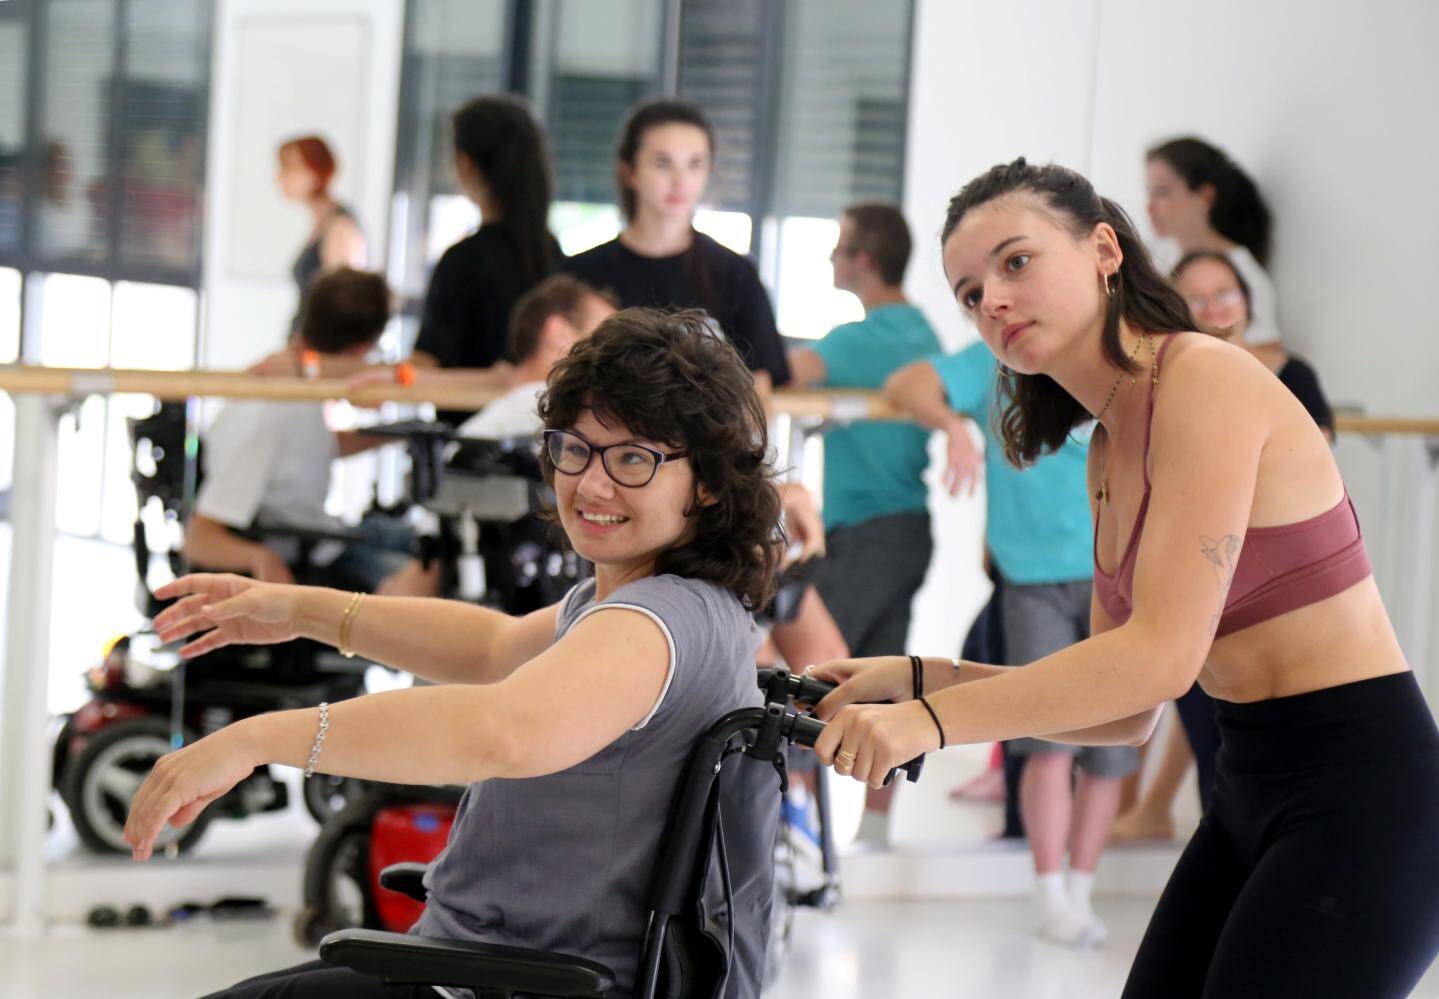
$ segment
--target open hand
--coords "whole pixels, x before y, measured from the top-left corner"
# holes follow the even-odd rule
[[[241,734],[241,725],[232,725],[186,747],[161,757],[132,800],[130,811],[121,840],[131,846],[133,859],[143,861],[152,855],[155,842],[167,823],[177,828],[187,825],[209,804],[227,792],[252,772],[259,763],[252,755]]]
[[[299,597],[303,587],[262,582],[236,575],[199,573],[184,576],[159,588],[154,595],[161,600],[182,598],[155,617],[152,625],[162,641],[167,643],[200,635],[179,649],[183,658],[192,658],[231,644],[258,645],[286,642],[299,636]]]
[[[983,469],[983,456],[975,445],[967,424],[948,431],[946,438],[946,468],[942,479],[949,496],[956,496],[964,489],[967,495],[973,495]]]

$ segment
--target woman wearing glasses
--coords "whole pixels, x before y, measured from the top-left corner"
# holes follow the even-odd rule
[[[1186,254],[1173,269],[1172,279],[1189,305],[1196,321],[1203,330],[1244,347],[1274,373],[1305,407],[1330,442],[1334,441],[1334,416],[1314,370],[1307,362],[1291,353],[1277,342],[1256,344],[1248,341],[1248,333],[1255,316],[1253,290],[1233,260],[1226,253],[1210,250],[1198,250]]]
[[[391,599],[212,575],[185,576],[158,594],[181,599],[154,621],[165,641],[194,636],[181,652],[190,657],[232,643],[265,644],[304,636],[441,684],[362,697],[326,708],[278,712],[239,722],[162,759],[134,799],[126,836],[138,860],[147,858],[164,823],[185,823],[259,764],[274,762],[323,773],[402,783],[468,783],[446,851],[429,867],[427,908],[416,929],[422,935],[563,951],[602,962],[616,972],[618,995],[630,995],[641,938],[643,897],[676,782],[697,737],[722,713],[759,702],[753,659],[759,636],[750,613],[765,605],[781,554],[780,506],[767,461],[764,414],[741,356],[694,312],[665,315],[638,309],[614,314],[555,366],[540,406],[546,430],[543,466],[556,494],[555,518],[576,551],[595,565],[595,576],[573,588],[560,603],[517,618],[471,604],[433,599]],[[315,962],[241,983],[222,996],[429,996],[430,989],[383,985],[347,970]],[[771,902],[767,872],[734,881],[735,963],[727,996],[757,997]],[[773,841],[779,801],[765,768],[743,768],[736,794],[764,855]]]

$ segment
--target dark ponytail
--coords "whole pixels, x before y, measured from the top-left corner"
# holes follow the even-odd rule
[[[524,102],[508,95],[488,95],[471,100],[453,115],[454,149],[471,160],[501,208],[499,228],[515,257],[526,288],[535,285],[553,269],[555,244],[547,226],[553,191],[551,164],[543,132]]]
[[[1271,248],[1272,216],[1254,181],[1222,150],[1198,138],[1182,136],[1149,149],[1146,160],[1161,160],[1179,174],[1193,192],[1206,184],[1212,185],[1216,197],[1209,211],[1209,224],[1222,236],[1247,248],[1261,265],[1267,266]]]
[[[1126,356],[1120,341],[1121,318],[1137,330],[1153,333],[1192,331],[1197,327],[1183,298],[1157,270],[1128,216],[1117,204],[1098,195],[1088,180],[1074,171],[1054,164],[1035,166],[1020,158],[1008,164],[997,165],[964,186],[950,201],[941,235],[943,246],[969,211],[1002,196],[1018,193],[1032,194],[1077,238],[1087,237],[1100,222],[1114,228],[1123,259],[1107,302],[1101,341],[1102,354],[1116,367],[1134,373],[1141,367]],[[1002,367],[994,417],[996,434],[1003,441],[1007,460],[1021,467],[1062,446],[1071,431],[1093,418],[1069,393],[1047,375],[1024,375]]]

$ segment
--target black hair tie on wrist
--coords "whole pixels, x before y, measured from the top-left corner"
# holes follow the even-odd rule
[[[944,731],[936,713],[932,706],[922,695],[918,699],[928,712],[934,723],[938,732],[940,741],[939,748],[942,749],[946,748],[947,742]]]
[[[913,697],[920,700],[923,696],[923,663],[921,657],[917,655],[910,655],[909,658],[912,668]]]

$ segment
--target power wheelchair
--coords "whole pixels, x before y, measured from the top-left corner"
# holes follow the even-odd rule
[[[120,838],[132,796],[160,756],[243,717],[275,710],[337,701],[364,693],[363,670],[316,643],[300,640],[270,647],[232,647],[215,651],[187,664],[145,629],[114,641],[99,664],[85,673],[92,699],[62,720],[53,748],[53,781],[83,843],[96,852],[129,853]],[[171,577],[185,572],[178,535],[202,474],[202,454],[190,432],[186,403],[164,402],[149,416],[128,421],[137,509],[132,545],[137,576],[136,607],[148,619],[163,609],[149,582],[153,568],[163,567]],[[237,818],[288,807],[288,786],[261,767],[183,829],[165,829],[159,843],[185,852],[197,843],[214,817]],[[250,533],[258,539],[285,539],[299,552],[293,566],[298,582],[310,580],[315,547],[328,543],[364,540],[355,532],[258,526]],[[321,823],[355,795],[356,783],[333,779],[305,783],[303,804]],[[159,513],[164,540],[152,545],[146,510]]]
[[[715,722],[697,741],[675,794],[647,894],[647,914],[633,995],[638,999],[757,996],[764,966],[763,939],[758,953],[737,954],[732,902],[734,882],[756,873],[766,880],[772,862],[772,822],[761,831],[727,813],[725,774],[734,766],[761,765],[775,768],[777,775],[775,812],[787,781],[784,752],[789,745],[812,746],[825,725],[794,708],[789,698],[814,703],[833,687],[777,668],[758,674],[766,705],[732,711]],[[319,945],[320,958],[394,985],[427,985],[471,989],[477,999],[508,999],[514,995],[569,997],[606,996],[616,985],[614,972],[602,964],[573,955],[467,941],[435,939],[368,929],[345,929],[327,935]],[[423,903],[425,864],[411,863],[392,866],[379,875],[382,886]],[[922,756],[901,767],[912,782],[920,777]]]

